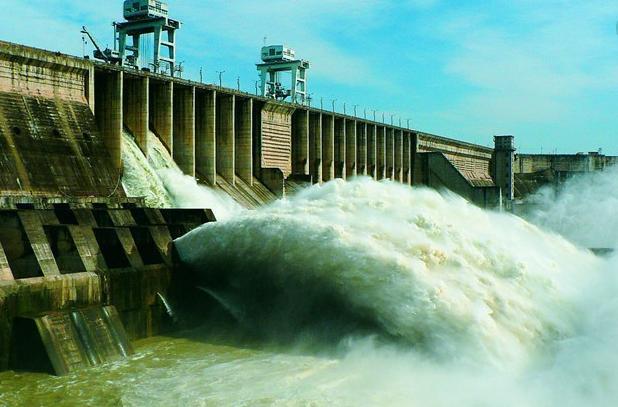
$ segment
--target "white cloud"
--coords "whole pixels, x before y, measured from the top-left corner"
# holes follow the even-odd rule
[[[589,96],[597,92],[606,93],[618,85],[618,40],[615,36],[614,20],[618,14],[618,6],[605,0],[593,0],[582,2],[545,0],[535,1],[523,0],[501,8],[501,12],[510,11],[512,16],[498,20],[494,14],[473,13],[470,9],[449,18],[438,26],[439,37],[453,46],[454,51],[445,64],[445,72],[469,85],[473,88],[449,104],[444,114],[464,122],[464,127],[489,133],[509,132],[528,124],[565,123],[586,111],[600,120],[608,120],[609,116],[597,115],[598,111],[609,107],[590,100]],[[555,140],[560,135],[552,134]]]

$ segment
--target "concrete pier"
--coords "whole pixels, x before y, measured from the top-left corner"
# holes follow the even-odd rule
[[[327,182],[335,178],[335,163],[334,159],[335,145],[335,140],[334,136],[335,130],[335,123],[334,116],[329,114],[322,114],[322,178],[323,182]]]
[[[309,158],[310,144],[309,131],[310,121],[309,116],[310,114],[308,110],[298,110],[293,113],[292,130],[292,173],[296,175],[310,175],[310,162]]]
[[[385,179],[387,175],[387,145],[386,128],[382,126],[376,126],[376,141],[377,147],[376,149],[377,153],[376,164],[377,170],[376,179],[379,180]]]
[[[395,151],[394,149],[395,145],[395,141],[394,130],[391,128],[386,128],[386,171],[385,178],[392,180],[394,180],[395,170]]]
[[[323,181],[322,173],[323,175],[322,154],[322,127],[323,129],[322,120],[322,114],[311,112],[309,118],[309,152],[310,174],[314,183],[321,184]]]
[[[145,155],[148,156],[148,147],[147,143],[149,128],[149,78],[147,77],[124,75],[123,105],[124,123],[128,128],[134,137],[137,144]]]
[[[242,178],[248,185],[253,185],[253,99],[249,98],[242,98],[236,97],[235,120],[235,168],[236,174]]]
[[[172,150],[174,160],[185,174],[195,177],[195,121],[195,87],[191,86],[175,86],[173,93],[173,137]]]
[[[118,169],[122,168],[121,155],[121,140],[123,128],[123,72],[112,71],[108,72],[97,72],[95,78],[95,85],[97,90],[95,94],[95,115],[97,123],[112,159],[113,166]]]
[[[379,179],[378,176],[378,152],[377,145],[378,147],[377,136],[377,128],[375,124],[367,124],[367,151],[368,171],[368,175],[377,180]]]
[[[399,182],[403,182],[403,132],[400,130],[395,130],[394,133],[394,168],[395,173],[394,174],[394,179]]]
[[[357,175],[361,175],[365,176],[369,174],[368,167],[368,142],[367,135],[368,125],[365,123],[356,121],[357,141]]]
[[[334,174],[335,178],[339,178],[346,179],[346,154],[347,150],[346,145],[346,120],[341,117],[335,117],[334,128],[334,162],[335,172]]]
[[[357,143],[357,122],[354,120],[349,120],[349,119],[345,121],[345,140],[346,138],[345,147],[346,152],[345,157],[345,166],[346,178],[356,177],[357,173],[358,158]]]
[[[217,161],[216,150],[216,91],[202,90],[196,91],[196,128],[195,132],[196,156],[196,172],[201,177],[210,185],[216,185],[217,177],[217,170],[216,165]]]
[[[403,149],[403,160],[402,164],[403,170],[403,180],[402,182],[408,185],[411,185],[411,136],[409,132],[403,132],[402,142],[403,146],[402,151]]]
[[[171,154],[173,147],[173,104],[174,100],[173,95],[173,91],[174,83],[168,81],[150,80],[149,113],[151,130],[156,134]]]
[[[217,130],[216,143],[216,165],[218,174],[224,177],[232,186],[235,182],[235,96],[218,93],[217,96],[217,117],[216,126]]]

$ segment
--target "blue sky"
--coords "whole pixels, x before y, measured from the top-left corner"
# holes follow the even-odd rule
[[[254,91],[257,74],[255,67],[264,36],[271,43],[285,43],[296,49],[298,55],[312,62],[309,85],[316,101],[322,96],[327,106],[333,98],[339,111],[346,102],[349,113],[357,103],[359,112],[378,110],[378,116],[396,114],[395,121],[411,119],[413,127],[425,131],[487,145],[495,134],[514,134],[521,152],[562,152],[595,151],[601,147],[606,154],[618,154],[618,38],[616,34],[618,2],[607,0],[476,0],[460,1],[438,0],[263,0],[170,0],[171,15],[185,24],[179,34],[179,61],[185,61],[186,77],[197,79],[200,66],[205,69],[205,82],[216,82],[216,71],[225,69],[224,84],[234,88],[239,75],[243,90]],[[0,39],[78,55],[82,52],[80,26],[86,24],[104,45],[112,45],[111,20],[121,20],[122,0],[2,0],[9,17],[0,27]]]

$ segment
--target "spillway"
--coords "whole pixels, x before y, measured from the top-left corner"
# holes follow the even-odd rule
[[[44,400],[51,388],[72,400],[105,405],[181,404],[250,405],[475,405],[498,402],[506,406],[581,405],[610,405],[618,400],[618,376],[614,374],[617,306],[612,299],[618,283],[613,272],[617,259],[600,259],[556,234],[549,232],[512,215],[479,209],[455,195],[362,178],[351,182],[335,181],[301,191],[293,197],[194,230],[176,242],[181,260],[195,277],[195,291],[186,294],[201,298],[202,307],[190,310],[208,321],[202,328],[185,332],[177,338],[155,338],[136,343],[136,355],[124,362],[61,379],[3,374],[0,384],[0,402]]]
[[[596,257],[587,249],[594,245],[616,245],[613,172],[565,184],[563,190],[543,189],[532,198],[541,210],[527,215],[527,221],[502,211],[511,207],[517,186],[513,167],[519,164],[519,186],[538,186],[536,170],[562,172],[572,160],[590,169],[610,161],[600,157],[576,158],[516,157],[513,136],[498,136],[491,148],[358,117],[258,97],[228,89],[0,42],[0,340],[0,405],[374,405],[530,405],[615,405],[618,401],[616,305],[616,256]],[[45,366],[29,364],[38,356]]]

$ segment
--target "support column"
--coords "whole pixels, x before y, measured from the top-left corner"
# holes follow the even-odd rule
[[[149,99],[150,103],[149,112],[150,120],[150,128],[159,138],[171,154],[173,149],[173,139],[172,135],[173,129],[173,82],[169,81],[158,81],[150,80],[150,95]]]
[[[234,144],[235,124],[234,115],[235,107],[235,96],[230,94],[217,94],[217,122],[216,151],[217,173],[225,178],[229,182],[235,184],[235,148]]]
[[[322,175],[322,113],[310,113],[309,120],[309,152],[310,174],[312,177],[312,183],[321,184],[323,180]]]
[[[123,72],[97,72],[95,75],[95,85],[96,89],[95,96],[95,118],[113,162],[113,166],[117,169],[122,169],[121,146],[121,142],[123,127]]]
[[[239,177],[243,179],[248,185],[253,185],[253,142],[252,138],[253,130],[253,98],[236,98],[235,119],[235,144],[234,148],[235,160],[235,170]]]
[[[402,130],[395,130],[394,133],[395,140],[394,141],[394,149],[395,159],[394,157],[395,174],[394,179],[399,182],[403,182],[403,134]]]
[[[403,160],[402,164],[403,170],[403,180],[402,182],[408,185],[411,185],[411,138],[409,132],[403,132],[402,138],[403,150]]]
[[[367,135],[367,123],[356,121],[357,145],[357,175],[362,176],[368,175],[368,159],[367,152],[368,154]]]
[[[334,130],[334,144],[335,178],[341,178],[346,179],[346,120],[343,118],[335,117]]]
[[[5,281],[14,280],[14,277],[11,270],[9,266],[8,260],[6,256],[3,248],[1,242],[0,245],[0,282]]]
[[[394,130],[391,128],[386,128],[386,173],[385,178],[389,179],[394,180],[394,159],[395,155],[394,150]]]
[[[309,110],[296,110],[293,115],[292,122],[292,173],[299,175],[310,175],[309,148]]]
[[[383,180],[386,176],[386,128],[378,125],[376,132],[377,153],[376,164],[377,169],[376,180]]]
[[[173,112],[174,110],[173,127],[173,156],[174,160],[185,174],[195,177],[195,87],[187,87],[175,86],[174,91]]]
[[[131,132],[135,139],[137,144],[145,155],[148,156],[148,146],[149,116],[149,77],[134,77],[124,76],[124,89],[123,93],[124,99],[123,103],[124,123]]]
[[[85,95],[89,105],[91,111],[94,115],[95,109],[95,66],[90,64],[88,70],[84,79],[86,84]]]
[[[196,94],[196,170],[197,174],[204,178],[210,185],[216,185],[217,172],[216,171],[216,91],[199,90]]]
[[[357,122],[354,120],[347,120],[345,130],[346,128],[346,153],[345,157],[346,167],[346,178],[354,177],[357,175],[358,167],[357,144],[358,140],[357,127]]]
[[[325,183],[333,179],[335,175],[334,156],[334,132],[335,128],[334,123],[334,116],[327,114],[322,114],[322,178]]]
[[[418,133],[412,132],[410,135],[411,152],[410,153],[411,160],[410,164],[411,170],[411,183],[413,186],[418,184],[422,184],[422,174],[419,168],[416,168],[420,166],[420,162],[418,159],[418,145],[419,141]]]
[[[377,149],[377,139],[376,124],[366,124],[367,132],[367,172],[369,176],[375,180],[379,179],[377,175],[378,173],[377,169],[378,167],[377,158],[378,154]]]

